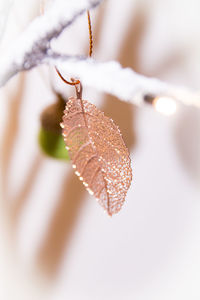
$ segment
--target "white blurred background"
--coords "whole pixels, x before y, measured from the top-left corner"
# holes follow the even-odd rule
[[[131,153],[133,172],[133,181],[127,196],[126,202],[120,213],[111,218],[106,215],[96,201],[84,191],[84,188],[72,171],[70,163],[57,161],[44,156],[39,149],[37,138],[40,126],[39,117],[44,108],[55,101],[55,95],[52,91],[51,86],[68,96],[74,93],[73,89],[64,85],[52,70],[47,67],[40,67],[29,72],[20,74],[8,82],[0,91],[1,187],[0,212],[0,299],[73,300],[161,300],[200,300],[200,120],[200,111],[193,107],[178,106],[176,113],[168,118],[149,107],[137,108],[108,95],[104,95],[92,89],[84,89],[84,98],[95,104],[100,108],[120,126],[125,141]],[[200,90],[200,35],[199,0],[137,0],[108,0],[91,12],[94,40],[94,58],[102,61],[117,59],[124,67],[128,66],[147,76],[154,76],[174,84],[179,84]],[[39,13],[40,2],[33,0],[15,0],[11,9],[4,34],[0,46],[0,56],[4,55],[6,49],[13,46],[16,38]],[[87,16],[83,15],[55,41],[52,46],[65,53],[80,54],[88,54],[88,39]],[[6,0],[0,0],[0,12],[6,4]]]

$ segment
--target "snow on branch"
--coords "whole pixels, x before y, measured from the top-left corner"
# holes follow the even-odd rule
[[[52,57],[48,59],[49,64],[56,64],[63,74],[67,73],[67,79],[71,73],[75,78],[79,78],[84,86],[89,86],[97,89],[103,92],[111,94],[124,101],[130,102],[139,106],[144,104],[144,99],[146,95],[164,96],[171,97],[180,102],[186,105],[193,105],[200,108],[200,93],[195,92],[183,87],[178,87],[164,82],[155,78],[146,77],[137,73],[130,68],[122,68],[120,64],[116,61],[102,62],[98,62],[90,58],[88,59],[67,58],[67,60],[63,57],[54,58],[52,53]]]
[[[0,63],[1,67],[0,72],[0,87],[4,85],[10,78],[19,72],[23,70],[28,70],[40,64],[42,64],[44,59],[47,55],[50,48],[50,44],[51,40],[58,37],[62,32],[66,28],[71,25],[71,23],[75,21],[77,17],[83,14],[84,12],[93,8],[100,4],[103,0],[75,0],[71,1],[61,0],[57,0],[53,2],[50,8],[46,11],[44,15],[37,17],[22,34],[16,42],[12,44],[11,49],[4,57],[1,57]]]
[[[122,68],[118,62],[113,61],[100,63],[94,60],[79,56],[73,57],[53,52],[50,46],[51,39],[58,37],[63,30],[70,25],[73,21],[87,10],[97,6],[103,0],[75,0],[71,1],[61,0],[56,0],[51,7],[46,11],[44,15],[35,19],[12,47],[11,51],[0,62],[1,66],[0,71],[0,86],[2,86],[14,75],[23,70],[28,70],[41,64],[57,65],[62,74],[72,75],[76,78],[80,78],[84,86],[91,86],[103,92],[112,94],[124,101],[128,101],[138,105],[143,105],[146,95],[161,96],[168,96],[187,105],[192,105],[200,107],[200,93],[195,92],[183,87],[174,86],[154,78],[149,78],[138,74],[129,68]]]

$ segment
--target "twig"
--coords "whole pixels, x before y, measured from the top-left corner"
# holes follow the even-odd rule
[[[50,47],[50,43],[52,39],[58,37],[62,31],[72,23],[75,19],[88,10],[98,5],[103,0],[75,0],[71,1],[61,0],[57,0],[47,12],[33,21],[13,47],[9,53],[4,57],[0,63],[0,86],[2,86],[14,75],[23,70],[28,70],[40,64],[48,64],[57,65],[64,75],[66,71],[76,78],[80,78],[84,86],[91,86],[103,92],[112,94],[124,101],[128,101],[139,106],[144,104],[144,97],[148,94],[152,94],[156,96],[169,96],[187,105],[193,105],[200,108],[200,92],[195,92],[187,88],[174,86],[154,78],[149,78],[138,74],[129,68],[122,68],[119,63],[113,61],[101,63],[85,57],[78,56],[74,57],[53,52]]]
[[[75,0],[71,1],[61,0],[57,0],[53,2],[51,7],[46,11],[44,15],[37,17],[29,26],[26,30],[12,46],[9,52],[1,58],[0,63],[1,66],[0,71],[0,87],[4,85],[10,78],[19,72],[23,70],[28,70],[38,65],[43,63],[43,61],[47,55],[50,45],[51,40],[58,37],[62,32],[66,28],[72,24],[78,17],[88,10],[90,10],[99,4],[104,0]]]
[[[46,63],[51,64],[56,64],[62,72],[62,74],[70,74],[76,78],[79,78],[84,86],[89,86],[97,89],[103,92],[111,94],[124,101],[130,102],[136,105],[140,106],[144,104],[144,97],[148,94],[159,96],[166,96],[171,97],[180,102],[186,105],[192,105],[200,108],[200,92],[193,91],[185,87],[172,85],[155,78],[146,77],[137,73],[130,68],[122,68],[120,64],[116,61],[102,62],[98,62],[90,58],[76,57],[72,58],[63,56],[59,56],[53,53],[46,59]]]

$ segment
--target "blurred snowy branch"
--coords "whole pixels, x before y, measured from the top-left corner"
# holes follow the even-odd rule
[[[187,105],[192,105],[200,107],[200,93],[196,93],[184,87],[177,87],[166,83],[154,78],[148,78],[139,74],[129,68],[123,69],[119,63],[113,61],[101,63],[81,56],[73,57],[53,52],[50,46],[51,39],[58,37],[62,31],[72,23],[75,19],[86,11],[98,5],[103,0],[76,0],[70,1],[62,0],[58,0],[53,2],[52,6],[46,11],[44,15],[35,19],[21,36],[11,50],[1,61],[0,78],[0,86],[2,86],[14,75],[23,70],[28,70],[41,64],[57,65],[64,75],[65,72],[80,78],[84,86],[91,86],[103,92],[112,94],[124,101],[132,102],[133,104],[140,105],[144,103],[144,97],[149,94],[157,96],[169,96]]]
[[[46,11],[44,15],[38,17],[31,23],[27,29],[12,46],[11,48],[5,56],[1,58],[0,63],[1,67],[0,72],[0,86],[2,86],[13,76],[19,72],[23,70],[28,70],[38,65],[43,63],[43,61],[47,56],[50,48],[50,44],[51,40],[58,37],[66,27],[70,26],[72,22],[74,22],[78,16],[82,15],[86,11],[95,7],[103,0],[75,0],[71,1],[61,0],[57,0],[52,3],[50,8]]]

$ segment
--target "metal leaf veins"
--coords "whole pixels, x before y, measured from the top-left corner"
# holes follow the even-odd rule
[[[75,170],[75,173],[83,183],[90,194],[95,196],[100,204],[107,212],[110,215],[117,213],[121,208],[125,200],[126,194],[132,179],[132,175],[131,164],[128,150],[125,145],[118,127],[114,124],[113,120],[105,116],[104,113],[97,109],[96,106],[85,100],[81,100],[73,97],[70,97],[65,109],[63,119],[61,126],[63,129],[63,134],[66,145]]]

